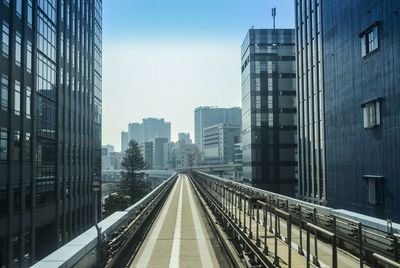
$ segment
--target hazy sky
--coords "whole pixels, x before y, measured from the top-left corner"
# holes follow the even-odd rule
[[[277,7],[276,28],[294,28],[293,0],[115,0],[103,0],[103,144],[112,144],[120,151],[120,132],[126,130],[129,122],[137,122],[146,117],[164,118],[172,123],[172,139],[176,141],[178,132],[190,132],[193,139],[193,112],[197,106],[217,106],[224,107],[241,106],[240,55],[240,46],[249,28],[272,28],[271,7]]]

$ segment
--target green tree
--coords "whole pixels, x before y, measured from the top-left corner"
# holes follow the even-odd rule
[[[117,211],[121,211],[125,209],[131,204],[131,200],[130,196],[124,195],[121,193],[112,193],[105,199],[104,210],[104,217],[106,217]]]
[[[140,149],[138,144],[135,140],[131,140],[129,143],[128,149],[126,150],[122,161],[122,166],[126,169],[121,174],[122,178],[120,186],[121,192],[125,195],[129,195],[133,204],[139,200],[149,192],[151,188],[150,184],[146,182],[144,178],[144,174],[138,171],[145,169],[146,165],[140,152]]]

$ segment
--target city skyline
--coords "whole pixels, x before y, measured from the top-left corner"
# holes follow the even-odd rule
[[[146,117],[162,117],[172,123],[172,140],[177,140],[177,132],[189,132],[194,138],[193,120],[192,116],[195,108],[201,106],[235,107],[241,105],[240,79],[240,47],[244,34],[253,26],[258,28],[272,27],[271,8],[277,7],[276,27],[281,28],[294,28],[293,2],[289,0],[281,1],[255,1],[250,4],[239,1],[220,1],[218,5],[210,1],[190,3],[175,0],[166,2],[158,1],[121,1],[118,6],[108,2],[104,2],[103,57],[103,144],[114,144],[118,151],[120,146],[120,133],[128,123],[137,121]],[[173,106],[179,98],[187,98],[177,109]],[[118,102],[118,110],[114,107]],[[175,70],[172,74],[169,70]],[[133,17],[130,11],[134,12]],[[235,19],[240,16],[240,20]]]
[[[0,0],[0,268],[95,267],[333,267],[400,267],[400,127],[400,31],[400,0],[252,0],[189,1],[177,0],[119,0],[117,5],[101,0]]]

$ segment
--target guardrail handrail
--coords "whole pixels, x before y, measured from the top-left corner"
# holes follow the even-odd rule
[[[35,264],[31,268],[42,268],[49,267],[49,263],[53,267],[71,267],[75,265],[79,262],[86,256],[92,253],[96,248],[98,244],[97,238],[99,237],[96,229],[94,226],[83,233]],[[112,214],[97,224],[101,229],[101,236],[106,237],[115,231],[128,220],[141,208],[144,207],[161,191],[175,178],[177,173],[175,173],[168,178],[143,198],[123,211],[118,211]]]
[[[269,210],[274,209],[278,209],[282,212],[286,212],[291,214],[293,223],[297,225],[302,229],[308,229],[308,226],[314,226],[319,228],[312,228],[329,238],[331,233],[335,236],[334,242],[336,247],[336,240],[349,242],[351,244],[345,249],[360,256],[361,268],[364,261],[365,254],[368,254],[370,261],[372,253],[377,253],[385,257],[399,261],[400,247],[400,224],[395,224],[390,222],[390,230],[383,224],[383,220],[351,212],[344,211],[322,206],[261,189],[206,173],[192,170],[193,174],[198,176],[200,180],[204,182],[207,187],[212,187],[212,185],[218,185],[224,190],[237,192],[247,198],[264,198],[268,201]],[[299,252],[302,252],[302,234],[300,231],[300,239]],[[245,226],[246,231],[246,222],[244,222]]]

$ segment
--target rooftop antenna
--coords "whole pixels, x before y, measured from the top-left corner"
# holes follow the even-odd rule
[[[276,12],[276,8],[274,8],[276,7],[272,8],[272,12],[273,22],[273,29],[275,29],[275,22]]]

